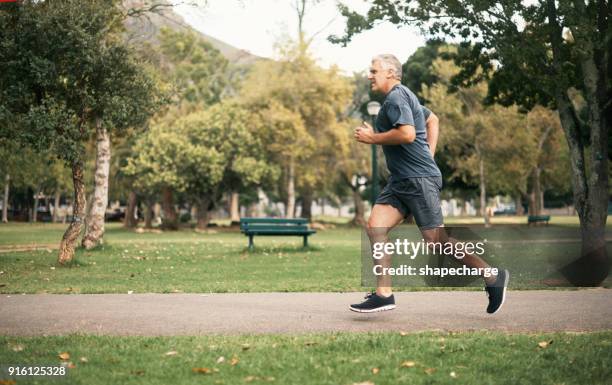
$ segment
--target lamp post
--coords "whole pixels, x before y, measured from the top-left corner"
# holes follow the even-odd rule
[[[378,182],[378,174],[377,153],[377,149],[375,144],[371,144],[372,162],[372,189],[371,204],[373,208],[378,194],[379,183]],[[372,126],[375,130],[375,119],[378,114],[381,107],[380,103],[376,101],[370,101],[367,105],[367,111],[371,119]]]

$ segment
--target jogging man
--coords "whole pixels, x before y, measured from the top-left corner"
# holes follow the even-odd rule
[[[367,225],[368,235],[372,245],[378,242],[387,242],[389,230],[401,223],[408,215],[412,214],[425,242],[447,242],[449,239],[444,229],[439,194],[442,187],[442,176],[433,158],[433,152],[431,147],[435,148],[437,138],[427,138],[425,116],[430,111],[421,107],[416,95],[401,83],[402,65],[395,56],[386,54],[373,57],[368,77],[372,91],[384,93],[386,97],[375,122],[376,130],[366,123],[355,129],[354,138],[361,143],[382,145],[387,165],[391,175],[387,184],[376,200]],[[395,309],[395,303],[389,275],[378,275],[377,290],[366,296],[366,302],[350,305],[350,310],[365,313]],[[500,270],[497,275],[483,276],[489,299],[487,313],[494,313],[499,310],[504,301],[509,277],[507,270]],[[490,271],[490,266],[478,256],[467,254],[459,261],[470,268],[478,268]],[[391,267],[390,257],[374,260],[383,267]]]

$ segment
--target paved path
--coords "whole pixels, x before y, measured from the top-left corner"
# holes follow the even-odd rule
[[[0,335],[59,335],[78,332],[105,335],[181,335],[271,333],[296,333],[342,331],[414,331],[437,330],[451,331],[484,330],[533,332],[556,331],[583,331],[612,330],[612,290],[594,289],[573,291],[511,291],[501,312],[491,316],[485,313],[486,299],[484,292],[457,291],[417,292],[396,293],[397,310],[367,315],[350,312],[347,304],[360,300],[364,293],[256,293],[234,294],[153,294],[35,295],[0,295]]]

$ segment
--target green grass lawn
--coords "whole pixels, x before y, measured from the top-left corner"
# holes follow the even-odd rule
[[[213,292],[361,291],[361,229],[342,227],[321,231],[311,237],[311,247],[303,250],[300,237],[255,237],[256,251],[251,253],[246,250],[247,239],[235,230],[220,229],[216,232],[200,233],[187,229],[175,232],[138,234],[124,229],[118,224],[110,224],[105,235],[105,245],[90,251],[78,249],[74,264],[68,268],[56,264],[57,250],[5,251],[17,245],[57,245],[66,226],[57,224],[1,224],[0,229],[0,248],[4,249],[0,256],[0,293],[80,293]],[[484,228],[476,227],[478,235],[492,242],[488,252],[490,263],[512,269],[511,288],[526,289],[543,286],[537,281],[551,269],[551,257],[556,261],[570,258],[581,250],[577,227],[551,226],[545,227],[516,226]],[[421,239],[415,226],[409,226],[405,231],[417,239]],[[521,243],[524,241],[535,241],[540,243]],[[557,243],[558,238],[569,242]],[[610,286],[610,277],[604,286]]]
[[[608,384],[612,375],[612,332],[588,333],[523,334],[509,335],[500,333],[473,332],[452,334],[438,333],[402,334],[398,333],[324,334],[292,336],[278,335],[244,336],[148,337],[69,336],[20,338],[16,337],[0,337],[0,363],[39,365],[61,364],[60,353],[69,353],[65,363],[72,362],[68,377],[70,381],[56,383],[83,384],[257,384],[353,384],[357,383],[394,384]],[[39,384],[55,383],[48,380],[38,380]]]

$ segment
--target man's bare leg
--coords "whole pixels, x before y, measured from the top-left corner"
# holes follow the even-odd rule
[[[385,204],[375,204],[373,208],[367,224],[368,235],[372,246],[378,242],[387,242],[389,231],[403,221],[403,216],[401,212],[393,206]],[[387,297],[392,294],[391,281],[391,277],[386,274],[377,276],[377,283],[376,294],[380,296]],[[386,255],[380,259],[374,259],[374,264],[380,264],[383,268],[391,266],[391,256]]]
[[[446,243],[446,242],[457,243],[456,239],[448,237],[447,233],[444,227],[437,227],[439,228],[427,229],[420,229],[425,242],[437,242]],[[485,269],[491,266],[478,256],[466,253],[463,259],[455,258],[461,263],[471,268],[480,268]],[[488,277],[482,276],[487,285],[491,285],[495,283],[497,276],[495,275],[491,275]]]

